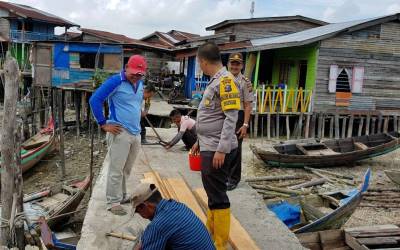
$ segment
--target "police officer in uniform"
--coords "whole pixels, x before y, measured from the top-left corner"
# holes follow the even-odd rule
[[[216,44],[212,42],[207,42],[199,47],[197,54],[200,66],[203,72],[211,78],[208,84],[198,108],[196,127],[198,138],[198,142],[192,147],[192,151],[196,152],[200,151],[201,161],[201,172],[203,185],[208,196],[207,227],[213,239],[215,245],[218,250],[222,249],[226,249],[229,236],[230,224],[230,203],[227,193],[227,185],[228,177],[237,149],[238,144],[235,134],[235,128],[240,107],[240,94],[232,76],[222,64],[219,50]]]
[[[252,108],[252,103],[254,99],[252,84],[250,80],[244,76],[241,72],[243,68],[243,58],[241,53],[232,53],[229,57],[228,64],[228,68],[234,77],[235,82],[239,89],[240,93],[241,102],[241,106],[240,110],[238,114],[238,118],[236,126],[236,133],[238,141],[238,148],[236,156],[233,161],[233,165],[228,179],[227,188],[228,190],[232,190],[236,188],[240,181],[241,177],[242,150],[242,146],[243,138],[246,136]]]

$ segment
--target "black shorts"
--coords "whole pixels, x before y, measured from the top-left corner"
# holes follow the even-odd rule
[[[201,160],[201,173],[203,185],[208,197],[208,205],[209,209],[222,209],[229,208],[230,204],[229,199],[227,195],[227,187],[226,185],[230,171],[233,165],[232,161],[235,157],[237,149],[233,149],[230,153],[225,155],[224,163],[222,167],[218,169],[214,168],[212,165],[215,152],[209,151],[204,151],[200,152]]]

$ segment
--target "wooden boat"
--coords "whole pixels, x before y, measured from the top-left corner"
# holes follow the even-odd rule
[[[89,177],[87,177],[82,181],[73,181],[65,185],[31,194],[24,197],[24,211],[28,217],[33,223],[39,220],[39,217],[43,217],[48,222],[49,227],[53,229],[60,226],[70,218],[71,213],[76,210],[90,185],[91,181]]]
[[[393,170],[384,170],[384,171],[388,178],[394,182],[395,183],[399,185],[400,185],[400,170],[396,170],[392,169]]]
[[[313,167],[328,167],[348,165],[352,165],[354,162],[370,158],[388,153],[400,147],[400,134],[395,131],[390,133],[385,133],[341,139],[332,139],[321,142],[307,143],[286,143],[273,146],[273,151],[268,151],[253,145],[250,146],[254,154],[268,165],[279,167],[302,167],[306,166]]]
[[[356,188],[346,192],[339,192],[327,193],[319,195],[310,195],[291,198],[278,202],[267,204],[267,207],[271,210],[295,233],[315,232],[317,231],[333,229],[339,229],[348,220],[362,200],[363,193],[367,191],[370,177],[370,169],[368,169],[364,176],[364,180],[360,188]]]
[[[53,150],[53,147],[55,143],[55,137],[54,124],[52,120],[50,120],[47,127],[38,132],[38,133],[23,143],[21,145],[21,164],[22,174],[30,169],[36,164],[46,155]]]

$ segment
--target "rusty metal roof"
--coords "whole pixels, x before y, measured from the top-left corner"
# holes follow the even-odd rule
[[[272,22],[283,21],[300,20],[319,25],[325,25],[329,23],[319,20],[299,15],[295,15],[293,16],[287,16],[267,17],[254,18],[240,19],[235,19],[225,20],[214,25],[207,27],[206,28],[207,31],[215,30],[223,27],[229,25],[241,23],[245,23],[264,22]]]
[[[25,5],[8,2],[6,2],[0,1],[0,9],[2,9],[6,10],[10,12],[10,16],[7,18],[12,18],[13,16],[17,17],[21,17],[27,19],[31,19],[45,22],[53,24],[60,26],[72,27],[73,26],[79,26],[79,25],[57,16],[41,10]]]
[[[154,42],[150,42],[152,43],[170,47],[174,47],[177,44],[183,41],[192,39],[193,38],[200,37],[200,35],[190,33],[176,30],[171,30],[167,32],[164,32],[156,31],[140,39],[140,40],[145,41],[152,37],[156,36],[160,41],[156,43]]]

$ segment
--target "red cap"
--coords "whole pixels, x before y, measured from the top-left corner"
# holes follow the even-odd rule
[[[127,67],[131,69],[134,75],[135,74],[140,74],[144,75],[146,71],[147,67],[147,63],[144,57],[139,55],[134,55],[130,57],[127,64]]]

